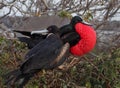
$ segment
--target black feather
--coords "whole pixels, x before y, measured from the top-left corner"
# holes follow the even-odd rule
[[[23,42],[27,44],[28,49],[30,49],[34,47],[36,45],[41,41],[45,39],[47,35],[37,34],[32,34],[31,36],[31,32],[23,31],[14,30],[14,32],[17,32],[26,36],[28,37],[18,37],[19,41]]]
[[[11,72],[6,75],[7,80],[6,82],[6,86],[7,84],[10,88],[10,85],[14,85],[16,84],[20,87],[18,88],[23,88],[24,85],[28,82],[30,78],[34,76],[34,74],[41,70],[42,69],[53,69],[60,65],[65,61],[68,56],[69,50],[69,44],[67,43],[64,45],[62,41],[57,35],[53,34],[52,34],[47,37],[47,38],[40,42],[27,53],[25,57],[25,60],[22,65],[18,69]]]

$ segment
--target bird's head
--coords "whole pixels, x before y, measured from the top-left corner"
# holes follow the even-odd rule
[[[80,16],[76,16],[72,18],[70,23],[72,26],[72,27],[76,26],[74,25],[80,22],[82,23],[83,21],[81,17]]]
[[[38,31],[32,31],[31,34],[41,34],[45,35],[49,33],[59,34],[60,32],[59,28],[55,25],[53,25],[49,26],[47,29],[43,29]]]
[[[47,31],[48,35],[51,33],[52,33],[58,36],[59,38],[60,36],[60,32],[59,28],[55,25],[52,25],[47,28],[48,33]]]
[[[71,20],[69,24],[65,25],[60,28],[61,35],[63,35],[71,32],[75,32],[75,24],[76,24],[83,21],[81,17],[79,16],[74,16]]]
[[[80,35],[76,32],[75,27],[76,24],[82,22],[82,18],[78,17],[80,16],[76,16],[72,18],[70,23],[67,25],[62,26],[60,29],[60,31],[61,35],[60,35],[62,40],[64,41],[62,42],[67,42],[71,45],[69,46],[73,46],[77,44],[80,39]]]
[[[48,33],[50,33],[59,34],[60,32],[59,28],[55,25],[51,25],[53,26],[49,26],[47,29]]]

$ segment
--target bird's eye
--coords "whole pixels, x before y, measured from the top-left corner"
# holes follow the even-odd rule
[[[48,31],[51,32],[52,30],[52,28],[48,28]]]

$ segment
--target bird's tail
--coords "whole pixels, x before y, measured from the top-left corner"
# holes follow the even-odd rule
[[[18,69],[13,71],[12,71],[5,75],[4,76],[5,80],[5,84],[7,87],[8,88],[13,88],[13,86],[17,86],[17,88],[23,88],[24,87],[27,82],[28,84],[29,79],[34,75],[32,74],[22,74],[20,70]]]
[[[31,32],[25,31],[13,30],[13,31],[21,34],[27,36],[31,36]]]

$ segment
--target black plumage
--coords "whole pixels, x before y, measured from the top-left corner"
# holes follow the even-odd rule
[[[69,24],[62,26],[60,29],[60,36],[64,43],[65,42],[69,42],[70,46],[74,46],[77,42],[78,44],[78,42],[80,39],[80,37],[75,30],[72,25],[73,24]]]
[[[18,37],[19,41],[26,43],[29,50],[30,49],[32,48],[41,41],[45,39],[47,35],[37,34],[31,34],[31,32],[26,31],[22,31],[14,30],[14,32],[17,32],[23,35],[26,35],[23,37]]]
[[[91,26],[90,24],[86,23],[83,22],[82,18],[78,17],[80,16],[76,16],[72,18],[70,23],[66,25],[63,25],[63,26],[58,29],[60,30],[56,30],[59,32],[60,37],[64,44],[67,42],[70,44],[70,48],[71,47],[75,45],[80,41],[81,37],[76,31],[75,29],[75,25],[78,23],[80,23]],[[30,42],[32,45],[31,41],[33,40],[36,40],[35,43],[32,47],[36,46],[35,45],[43,40],[45,39],[43,38],[45,38],[47,34],[46,35],[38,34],[34,33],[36,34],[33,34],[30,36],[34,36],[32,40],[31,38],[31,40],[28,44],[28,46]],[[53,33],[54,32],[56,31],[54,30],[51,31],[49,28],[47,29]],[[37,37],[38,39],[39,40],[40,38],[40,41],[38,41],[37,42]]]
[[[69,42],[70,46],[74,46],[77,42],[78,44],[79,39],[80,41],[80,36],[73,30],[71,25],[69,23],[68,25],[64,25],[64,26],[60,28],[60,37],[63,41],[65,44],[65,42]],[[27,35],[29,37],[18,37],[19,41],[23,42],[27,44],[28,49],[31,49],[40,42],[46,38],[47,34],[46,35],[38,34],[33,34],[29,36]],[[17,31],[15,31],[22,34],[27,32],[25,31]],[[31,33],[30,31],[29,33]]]
[[[79,39],[80,41],[80,36],[77,34],[74,28],[75,24],[78,22],[82,22],[82,19],[78,16],[76,16],[72,18],[70,23],[66,25],[63,25],[63,26],[59,28],[60,38],[65,42],[69,42],[70,46],[74,46],[77,42],[78,44]],[[48,34],[44,35],[36,33],[32,34],[31,33],[31,32],[22,31],[18,31],[14,30],[16,32],[20,33],[29,37],[30,38],[24,37],[18,37],[18,38],[21,42],[25,42],[28,46],[29,49],[33,48],[33,47],[41,41],[45,39],[47,35]],[[53,32],[55,31],[50,31]]]
[[[17,69],[7,74],[6,77],[7,78],[6,85],[10,88],[10,85],[17,83],[18,83],[18,88],[23,88],[23,87],[35,73],[36,73],[43,69],[53,69],[60,65],[65,61],[68,56],[69,52],[69,43],[64,43],[59,36],[59,35],[58,31],[54,31],[54,33],[49,33],[46,38],[42,41],[40,42],[35,46],[26,54],[25,59],[25,60],[20,67],[20,68]],[[51,28],[49,29],[53,30],[58,30],[56,26],[52,26],[47,29]]]
[[[18,83],[18,88],[23,88],[24,85],[28,82],[30,78],[34,76],[34,74],[42,70],[43,69],[53,69],[57,67],[63,63],[66,59],[67,58],[69,53],[69,49],[70,47],[75,45],[80,39],[80,37],[76,32],[74,28],[75,24],[79,22],[82,22],[82,20],[81,18],[76,16],[71,20],[70,24],[65,25],[58,29],[56,26],[51,26],[47,28],[48,32],[49,33],[45,35],[39,34],[31,34],[31,32],[20,31],[16,31],[14,32],[18,32],[24,35],[29,37],[30,38],[24,37],[19,37],[20,41],[27,43],[30,50],[26,55],[25,57],[25,61],[23,62],[19,68],[13,71],[12,71],[6,75],[7,81],[6,80],[6,85],[8,85],[8,88],[10,88],[10,85],[17,83]]]

